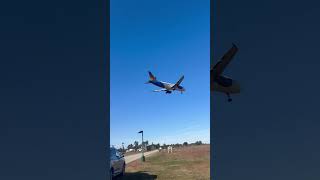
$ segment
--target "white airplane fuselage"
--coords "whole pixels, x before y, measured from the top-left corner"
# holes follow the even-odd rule
[[[225,76],[220,75],[220,76],[216,77],[218,78],[212,77],[213,81],[213,87],[211,87],[211,90],[214,91],[220,92],[228,94],[235,94],[240,93],[240,83],[237,82],[237,81]]]
[[[173,87],[175,84],[170,83],[162,81],[152,80],[153,81],[148,81],[151,83],[156,86],[166,89],[168,91],[172,91],[176,90],[182,92],[186,91],[185,90],[182,86],[178,85],[180,86],[177,86],[177,88],[173,88]]]

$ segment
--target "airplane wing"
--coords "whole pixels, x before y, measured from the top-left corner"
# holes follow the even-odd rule
[[[233,45],[221,59],[210,71],[213,71],[214,74],[212,74],[216,77],[221,74],[230,62],[236,53],[237,53],[238,49],[236,45],[234,43]]]
[[[175,85],[174,83],[174,86],[172,88],[174,89],[180,85],[184,78],[184,76],[182,76],[178,81]]]
[[[167,89],[161,89],[157,90],[153,90],[153,92],[156,92],[167,91]]]

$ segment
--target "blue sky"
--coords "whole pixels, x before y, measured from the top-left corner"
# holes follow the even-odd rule
[[[141,135],[136,133],[143,128],[145,140],[156,143],[182,143],[186,141],[192,142],[199,140],[206,142],[210,142],[210,94],[209,90],[210,44],[210,15],[209,0],[203,1],[190,0],[185,2],[175,0],[145,1],[112,0],[110,10],[111,14],[110,25],[110,61],[111,66],[110,83],[111,112],[110,135],[110,144],[118,146],[123,142],[127,145],[136,141],[141,141]],[[151,70],[158,80],[174,83],[184,74],[185,78],[181,85],[186,88],[186,92],[182,94],[175,92],[169,95],[162,93],[155,93],[151,91],[160,88],[145,83],[148,79],[147,70]]]

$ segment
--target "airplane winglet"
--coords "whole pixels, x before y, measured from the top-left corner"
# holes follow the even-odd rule
[[[180,85],[184,78],[184,74],[173,87],[174,88],[176,88]]]

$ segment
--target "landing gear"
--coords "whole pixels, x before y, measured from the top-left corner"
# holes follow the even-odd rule
[[[171,94],[171,91],[166,91],[166,94]]]
[[[228,97],[228,102],[231,102],[232,100],[232,98],[231,98],[229,93],[226,93]]]

